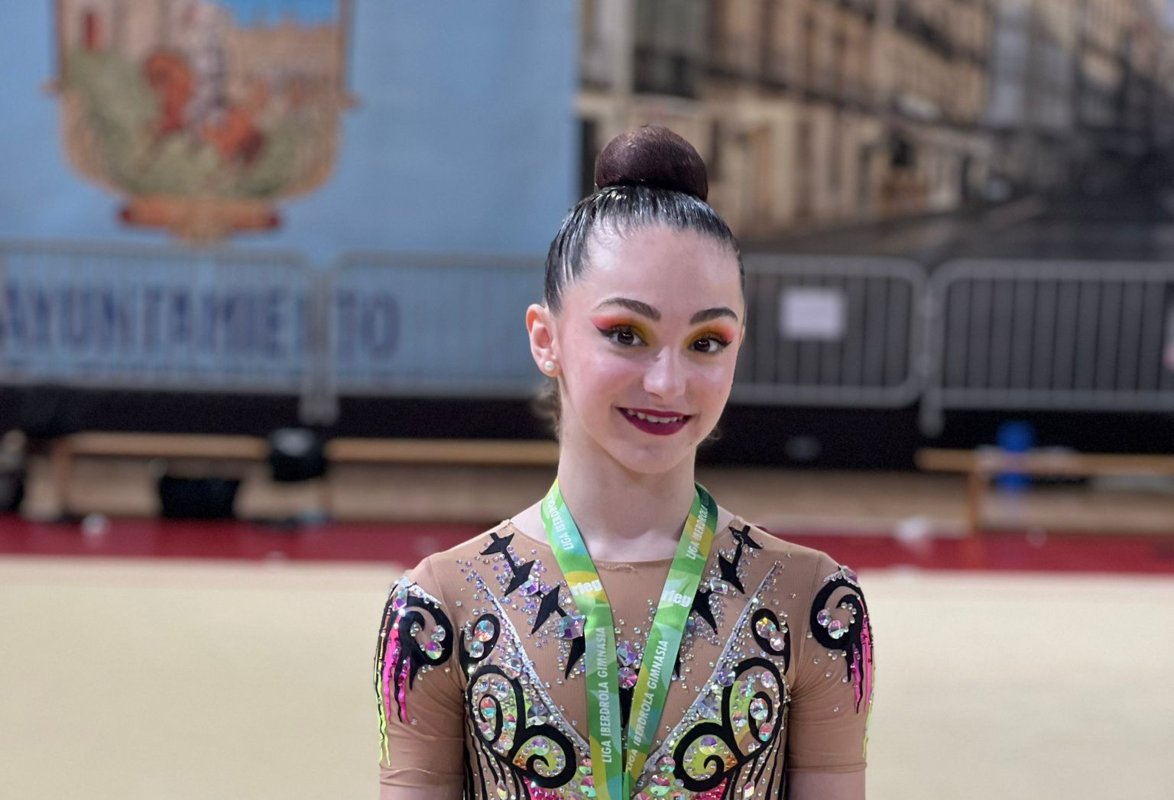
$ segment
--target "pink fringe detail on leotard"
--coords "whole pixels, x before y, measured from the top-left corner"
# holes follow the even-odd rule
[[[397,626],[393,623],[390,627],[385,651],[382,675],[386,713],[389,718],[393,715],[392,705],[393,693],[398,685],[394,673],[400,652],[400,644]],[[400,719],[403,720],[403,694],[401,689],[399,700],[400,704]]]
[[[401,720],[405,721],[409,718],[406,705],[406,692],[408,681],[409,660],[405,659],[403,666],[398,677],[398,701],[401,714]]]
[[[857,711],[859,711],[864,700],[871,698],[873,678],[873,666],[870,625],[866,611],[862,616],[862,626],[860,640],[860,651],[853,654],[853,664],[854,691]]]

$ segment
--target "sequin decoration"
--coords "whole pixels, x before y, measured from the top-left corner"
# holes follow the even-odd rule
[[[774,586],[774,576],[782,567],[777,561],[742,605],[732,606],[728,600],[722,602],[720,612],[739,608],[738,620],[731,620],[732,632],[699,696],[682,721],[667,735],[664,745],[677,761],[675,771],[684,797],[722,797],[729,800],[740,796],[748,781],[758,796],[774,796],[782,790],[781,778],[767,777],[761,787],[749,777],[751,770],[761,770],[764,759],[781,758],[781,734],[786,692],[783,676],[789,635],[785,621],[763,603],[764,590]],[[782,649],[770,648],[769,636],[783,636]]]
[[[640,659],[640,655],[636,648],[628,642],[624,641],[619,643],[616,648],[617,658],[621,666],[627,667],[631,667],[636,665]]]
[[[695,796],[695,800],[721,800],[725,797],[726,783],[724,780],[720,785],[712,789],[700,792]]]
[[[484,643],[490,641],[493,637],[495,633],[495,628],[492,622],[487,619],[482,619],[476,625],[474,631],[474,638],[479,642]]]
[[[400,611],[407,606],[408,591],[406,587],[404,587],[395,592],[391,604],[392,611]]]
[[[518,797],[541,797],[552,791],[555,797],[583,796],[576,773],[578,748],[572,741],[578,734],[566,723],[534,674],[507,609],[497,598],[490,595],[484,599],[492,606],[471,628],[473,646],[484,646],[486,659],[470,670],[466,693],[471,707],[471,730],[481,745],[472,752],[495,758],[514,775],[507,783]],[[529,562],[532,569],[541,569],[537,562]],[[525,787],[541,790],[526,794]],[[477,641],[478,636],[489,637],[484,643]],[[507,607],[518,610],[517,604]]]
[[[513,748],[518,717],[520,688],[499,674],[488,672],[478,672],[469,685],[469,694],[478,713],[474,716],[474,728],[479,738],[500,756],[507,756]]]
[[[729,595],[735,591],[733,587],[728,583],[720,578],[714,577],[709,580],[707,585],[711,592],[721,595]]]
[[[790,656],[789,635],[789,630],[785,621],[780,619],[770,610],[766,608],[757,608],[753,611],[752,618],[754,624],[752,636],[767,656],[781,656],[784,660],[784,671],[789,663]]]
[[[567,772],[568,760],[568,754],[558,747],[547,735],[537,735],[523,742],[516,752],[513,761],[514,765],[524,770],[531,771],[540,778],[549,778]]]
[[[583,635],[585,621],[585,617],[577,614],[570,614],[560,620],[559,627],[559,633],[560,637],[566,640],[574,639]]]
[[[557,572],[539,560],[541,551],[506,527],[477,541],[483,557],[459,562],[464,579],[448,598],[460,617],[457,629],[440,627],[428,614],[419,614],[397,628],[400,649],[415,648],[424,670],[433,670],[442,662],[431,659],[446,647],[461,654],[461,668],[443,681],[461,685],[466,705],[466,790],[479,800],[495,797],[537,800],[593,800],[598,795],[583,730],[587,721],[568,719],[570,691],[582,692],[584,623]],[[732,542],[717,544],[690,612],[674,676],[683,697],[696,697],[658,743],[632,793],[640,800],[731,800],[781,796],[785,740],[780,736],[786,716],[786,662],[791,643],[786,614],[796,611],[775,586],[785,559],[775,543],[760,548],[744,526]],[[656,608],[652,597],[648,611],[627,609],[616,617],[616,658],[621,686],[630,699],[643,655],[644,636]],[[851,608],[828,606],[829,617],[855,629]],[[401,608],[412,611],[408,598],[400,600]]]
[[[623,667],[618,671],[619,684],[622,689],[630,689],[634,687],[638,680],[638,673],[630,667]]]

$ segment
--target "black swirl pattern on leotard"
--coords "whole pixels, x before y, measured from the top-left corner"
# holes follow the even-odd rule
[[[784,725],[786,691],[783,677],[774,663],[767,658],[755,657],[741,661],[735,668],[732,683],[721,690],[720,704],[721,718],[719,722],[704,722],[692,727],[678,743],[674,751],[675,775],[690,792],[704,792],[723,785],[730,787],[738,785],[741,773],[753,770],[764,757],[769,761],[783,741],[781,735]],[[692,768],[700,762],[701,770]]]
[[[791,649],[790,633],[786,624],[781,622],[773,611],[765,608],[760,608],[752,614],[750,621],[752,634],[755,641],[766,653],[782,659],[784,672],[789,669]]]
[[[567,783],[575,773],[578,762],[573,744],[560,730],[546,722],[528,718],[524,689],[519,679],[510,676],[498,666],[486,663],[471,674],[466,692],[470,729],[480,747],[481,755],[496,763],[493,771],[500,779],[505,777],[501,769],[508,770],[511,784],[516,788],[531,784],[545,788],[556,788]]]
[[[481,561],[462,570],[474,601],[462,616],[462,602],[454,601],[455,626],[440,614],[439,601],[412,582],[385,619],[381,667],[389,676],[387,717],[395,716],[396,696],[413,706],[412,683],[428,692],[429,701],[453,688],[463,702],[462,725],[465,796],[544,800],[590,796],[595,789],[588,744],[549,686],[583,657],[574,645],[584,640],[562,582],[548,583],[557,572],[512,549],[509,536],[495,536],[477,548]],[[731,528],[734,545],[716,552],[698,594],[682,652],[687,658],[696,636],[716,646],[725,641],[708,677],[678,654],[675,676],[688,684],[687,707],[650,754],[633,791],[706,798],[783,797],[786,791],[785,750],[791,698],[786,677],[810,648],[818,664],[830,657],[833,672],[821,666],[829,685],[844,681],[834,702],[845,709],[852,703],[850,683],[856,678],[858,708],[863,708],[871,639],[864,600],[850,570],[836,570],[793,606],[773,602],[789,587],[778,582],[785,563],[781,558],[765,571],[751,561],[762,551],[748,529]],[[542,671],[554,658],[535,664],[527,648],[558,647],[558,660],[547,684]],[[810,643],[799,647],[787,623],[796,623],[795,636],[808,636],[802,612],[810,605]],[[388,726],[401,743],[413,730]],[[418,721],[401,710],[400,719],[424,725],[423,715]],[[835,663],[843,652],[849,677]],[[392,762],[397,740],[383,754]]]
[[[389,711],[394,705],[396,714],[401,721],[406,721],[405,690],[412,688],[421,669],[445,664],[453,654],[453,627],[449,618],[437,603],[412,584],[401,584],[392,588],[385,606],[376,657],[376,685],[383,708]]]
[[[847,675],[854,688],[855,709],[858,714],[871,697],[873,680],[872,635],[867,605],[854,573],[846,568],[842,568],[826,579],[813,601],[810,613],[810,629],[816,642],[831,650],[839,651],[844,657]]]
[[[462,630],[460,637],[459,658],[462,670],[467,675],[470,671],[470,667],[474,667],[488,659],[498,642],[501,632],[500,622],[496,616],[487,613],[480,616],[473,624],[471,635]]]

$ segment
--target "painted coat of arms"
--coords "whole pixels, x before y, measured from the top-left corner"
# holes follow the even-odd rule
[[[336,162],[342,113],[350,102],[344,85],[350,16],[350,0],[57,0],[58,77],[65,148],[74,167],[88,178],[124,196],[121,217],[127,224],[166,228],[184,241],[213,242],[236,232],[272,229],[280,226],[279,201],[314,190],[328,178]]]

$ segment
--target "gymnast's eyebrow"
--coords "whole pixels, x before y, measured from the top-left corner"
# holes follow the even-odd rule
[[[603,301],[595,307],[598,308],[609,305],[617,305],[654,321],[658,321],[662,318],[660,311],[645,302],[623,297],[613,297]],[[732,309],[723,306],[705,309],[697,312],[690,317],[690,324],[697,324],[723,317],[729,317],[738,322],[738,315]]]
[[[719,318],[724,317],[729,317],[738,322],[738,316],[733,310],[727,307],[713,307],[695,313],[690,319],[690,324],[697,324]]]
[[[656,309],[650,305],[641,301],[622,297],[612,297],[601,302],[595,307],[598,308],[608,305],[617,305],[655,321],[661,320],[661,313]]]

